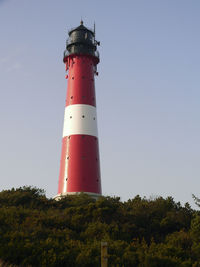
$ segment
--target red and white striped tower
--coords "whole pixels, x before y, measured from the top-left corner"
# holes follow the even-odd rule
[[[98,42],[95,39],[95,31],[90,30],[84,26],[81,20],[81,25],[69,31],[69,36],[64,54],[64,62],[66,67],[68,83],[64,121],[62,147],[58,192],[57,198],[58,197],[69,194],[76,194],[83,192],[95,197],[101,196],[101,185],[100,168],[98,143],[97,122],[96,108],[95,91],[94,75],[97,74],[96,70],[96,66],[99,62],[99,55],[97,49]]]

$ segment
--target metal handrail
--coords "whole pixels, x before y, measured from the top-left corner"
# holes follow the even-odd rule
[[[69,37],[66,41],[66,46],[67,46],[74,43],[72,39],[71,41]],[[91,44],[91,42],[87,41],[87,39],[83,40],[86,42],[82,42],[82,41],[79,43],[86,43],[87,45],[87,43],[90,44]],[[93,45],[96,45],[95,40],[92,42]],[[77,40],[77,42],[78,42],[78,41]]]

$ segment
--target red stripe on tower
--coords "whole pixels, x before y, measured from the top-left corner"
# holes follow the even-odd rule
[[[95,35],[94,31],[87,29],[82,22],[80,26],[71,30],[69,33],[69,37],[64,55],[64,61],[66,67],[68,83],[63,132],[62,148],[60,170],[58,190],[58,194],[57,197],[69,194],[75,194],[83,192],[96,197],[101,196],[101,183],[100,170],[99,151],[97,127],[96,105],[95,92],[94,76],[96,73],[96,66],[99,62],[99,56],[97,50],[97,45],[100,43],[95,40]]]

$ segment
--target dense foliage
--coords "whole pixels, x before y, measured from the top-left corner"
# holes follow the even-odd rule
[[[100,266],[100,241],[108,241],[108,260],[109,266],[168,267],[180,266],[185,267],[200,267],[200,213],[192,209],[187,202],[184,207],[177,203],[170,197],[165,199],[161,197],[154,199],[148,199],[138,196],[126,202],[121,202],[120,198],[102,197],[96,201],[85,194],[77,196],[68,196],[58,201],[47,199],[43,191],[36,188],[25,187],[0,192],[0,257],[3,262],[19,266],[56,267],[69,266]]]

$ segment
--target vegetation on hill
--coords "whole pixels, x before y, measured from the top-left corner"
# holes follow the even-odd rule
[[[100,197],[97,201],[84,194],[77,196],[68,196],[58,201],[46,198],[43,190],[35,188],[25,187],[0,192],[0,259],[8,264],[20,266],[44,267],[85,266],[100,267],[100,241],[108,241],[108,266],[167,267],[200,267],[200,213],[190,207],[187,202],[184,207],[169,197],[165,199],[161,197],[151,200],[139,196],[122,203],[118,197]],[[200,203],[199,199],[195,198],[196,204]]]

